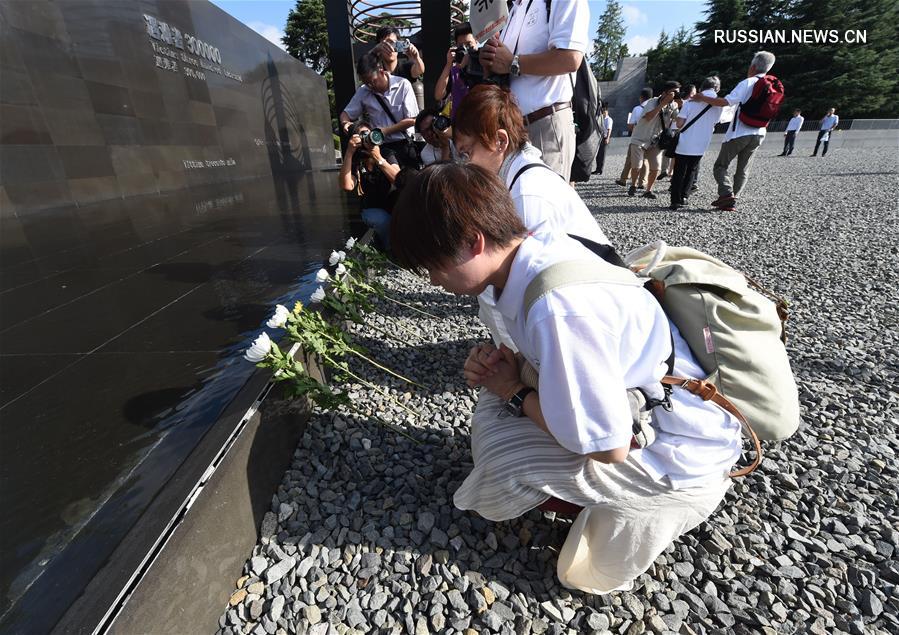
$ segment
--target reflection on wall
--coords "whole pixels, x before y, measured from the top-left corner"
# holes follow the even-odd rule
[[[151,0],[138,3],[33,0],[0,3],[0,208],[4,214],[23,213],[42,208],[169,191],[199,184],[224,183],[240,179],[267,176],[275,171],[314,169],[334,164],[325,80],[208,2]]]

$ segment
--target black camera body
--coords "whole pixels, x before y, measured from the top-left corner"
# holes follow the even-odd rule
[[[461,64],[464,58],[467,49],[464,45],[460,45],[455,48],[454,57],[454,62],[457,64]]]
[[[441,114],[437,114],[433,119],[432,126],[435,131],[442,132],[446,131],[452,124],[451,118]]]
[[[502,88],[509,88],[511,78],[510,74],[495,74],[487,75],[484,70],[479,60],[479,50],[471,48],[466,51],[469,57],[469,63],[462,71],[461,76],[466,85],[470,88],[482,84],[487,84],[496,85]]]
[[[347,129],[347,138],[350,138],[354,135],[358,134],[362,141],[362,147],[369,150],[376,146],[380,146],[384,140],[384,135],[381,129],[375,128],[358,132],[356,124],[351,124]]]

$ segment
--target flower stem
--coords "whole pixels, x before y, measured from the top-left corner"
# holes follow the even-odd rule
[[[384,366],[370,358],[347,346],[347,351],[366,361],[376,367],[410,384],[420,388],[425,389],[424,386]],[[336,343],[342,343],[337,340],[326,333],[322,333],[326,338]]]
[[[386,294],[382,296],[385,299],[410,309],[428,317],[438,320],[442,319],[437,316],[422,310],[412,305],[398,300]]]
[[[401,403],[386,391],[352,372],[345,366],[340,365],[327,355],[323,355],[324,359],[330,363],[334,367],[346,373],[351,377],[370,389],[374,390],[414,416],[419,418],[420,414]]]

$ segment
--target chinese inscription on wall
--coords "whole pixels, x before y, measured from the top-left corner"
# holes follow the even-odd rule
[[[227,77],[242,83],[241,75],[231,71],[221,65],[221,55],[219,49],[150,15],[144,14],[146,28],[154,54],[155,64],[159,68],[184,75],[188,77],[206,81],[206,71]]]

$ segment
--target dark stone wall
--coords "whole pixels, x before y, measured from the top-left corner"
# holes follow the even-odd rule
[[[59,0],[0,1],[0,211],[21,214],[35,209],[171,191],[186,187],[263,176],[276,172],[320,168],[334,163],[325,80],[206,0]]]

